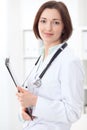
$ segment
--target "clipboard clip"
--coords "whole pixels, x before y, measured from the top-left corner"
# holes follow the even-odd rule
[[[5,60],[5,65],[13,81],[16,87],[18,86],[13,76],[9,65],[10,64],[10,60],[11,59],[7,58]]]

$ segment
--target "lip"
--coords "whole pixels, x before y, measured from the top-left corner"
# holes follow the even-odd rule
[[[43,34],[47,36],[52,36],[54,34],[52,33],[47,32]]]

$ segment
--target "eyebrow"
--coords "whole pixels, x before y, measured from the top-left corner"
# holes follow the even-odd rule
[[[53,18],[55,19],[51,19],[55,21],[56,20],[62,21],[63,20],[59,19]],[[39,19],[48,19],[43,17],[42,17]]]

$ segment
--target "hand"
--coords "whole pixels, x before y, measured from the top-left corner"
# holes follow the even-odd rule
[[[25,120],[32,120],[30,116],[26,113],[26,107],[25,109],[23,108],[22,107],[21,112],[22,118]]]
[[[17,87],[18,91],[17,94],[16,94],[21,105],[21,107],[26,108],[30,106],[35,106],[36,104],[37,98],[38,97],[27,90],[23,89],[25,88]]]

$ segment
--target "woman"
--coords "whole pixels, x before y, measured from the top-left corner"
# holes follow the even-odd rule
[[[72,53],[70,49],[65,42],[69,39],[72,33],[72,25],[70,16],[68,11],[67,8],[64,3],[55,1],[48,1],[41,6],[36,15],[33,28],[36,38],[38,38],[42,40],[44,46],[41,55],[38,60],[34,69],[30,75],[29,76],[25,84],[26,87],[27,85],[27,90],[23,88],[19,87],[17,87],[20,92],[17,93],[18,99],[20,103],[21,107],[21,111],[20,115],[24,121],[24,130],[70,130],[71,124],[80,118],[83,104],[83,70],[79,59]],[[30,115],[28,114],[26,110],[30,111],[31,109]]]

